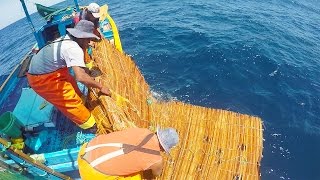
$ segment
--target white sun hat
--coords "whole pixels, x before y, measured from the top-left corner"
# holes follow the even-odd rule
[[[159,141],[161,145],[165,151],[166,153],[170,154],[170,150],[176,145],[177,145],[179,141],[179,137],[177,132],[176,129],[172,128],[159,129],[161,128],[159,127],[157,127],[157,134]]]
[[[90,3],[88,7],[87,6],[88,11],[92,13],[92,14],[95,18],[99,18],[100,16],[100,6],[96,3]]]

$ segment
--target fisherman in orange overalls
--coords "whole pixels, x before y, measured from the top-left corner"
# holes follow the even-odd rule
[[[165,151],[167,154],[179,142],[179,138],[178,134],[174,128],[168,128],[162,129],[158,128],[156,133],[144,128],[130,128],[125,130],[115,132],[103,135],[99,135],[81,147],[78,157],[78,164],[80,175],[82,180],[101,179],[107,180],[112,179],[122,180],[126,179],[131,180],[140,180],[143,171],[150,170],[155,177],[162,173],[163,165],[163,160],[160,151]]]
[[[111,93],[108,87],[103,87],[103,85],[96,81],[86,73],[84,59],[84,54],[82,48],[86,48],[91,40],[100,38],[93,34],[94,24],[91,22],[86,20],[82,20],[73,28],[67,28],[68,34],[64,37],[60,38],[45,46],[32,58],[27,76],[29,84],[35,91],[38,94],[52,104],[71,120],[84,130],[93,127],[95,124],[95,119],[88,109],[85,106],[81,98],[82,94],[77,85],[76,80],[82,83],[88,87],[96,88],[100,90],[101,94],[110,96]],[[74,77],[69,74],[68,68],[72,68],[75,76]]]

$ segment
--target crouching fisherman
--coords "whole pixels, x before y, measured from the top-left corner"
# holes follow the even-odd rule
[[[66,28],[69,34],[46,45],[32,58],[29,68],[27,76],[29,84],[35,91],[38,94],[52,104],[66,116],[80,127],[86,129],[93,127],[95,124],[95,120],[93,116],[85,106],[81,98],[82,94],[77,85],[76,80],[82,83],[88,87],[98,88],[102,94],[110,96],[110,90],[95,80],[87,74],[85,70],[84,55],[82,48],[86,48],[91,39],[98,39],[100,38],[93,34],[94,25],[91,21],[82,20],[73,28]],[[68,68],[72,68],[74,73],[74,77],[69,73]]]
[[[177,144],[179,140],[178,134],[175,129],[171,128],[161,129],[158,128],[156,134],[147,129],[141,128],[131,128],[125,130],[97,136],[89,142],[83,145],[80,150],[78,157],[78,164],[80,175],[82,180],[97,179],[131,179],[129,180],[142,179],[141,174],[146,170],[151,170],[154,176],[157,176],[161,174],[163,167],[163,160],[160,151],[163,150],[167,153],[169,153],[171,148]]]

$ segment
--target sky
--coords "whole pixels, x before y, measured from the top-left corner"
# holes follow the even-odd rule
[[[0,29],[2,29],[7,26],[15,22],[20,19],[24,18],[25,16],[20,0],[0,0],[0,10],[1,14],[0,19]],[[34,3],[38,3],[46,6],[50,6],[58,3],[63,1],[65,0],[25,0],[25,3],[28,9],[30,15],[31,14],[35,12],[36,12],[36,7],[34,4]]]

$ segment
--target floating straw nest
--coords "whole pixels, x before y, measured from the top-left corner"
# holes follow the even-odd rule
[[[260,179],[260,172],[259,172],[263,146],[263,133],[262,122],[260,118],[227,111],[201,107],[188,104],[177,101],[161,102],[157,101],[152,95],[149,87],[135,63],[130,56],[124,54],[115,49],[108,41],[99,42],[94,52],[94,59],[97,67],[102,73],[96,80],[111,88],[112,92],[112,97],[101,96],[98,98],[96,94],[91,91],[89,95],[89,104],[91,109],[97,120],[98,130],[98,134],[103,134],[108,132],[121,130],[129,127],[144,127],[154,131],[158,125],[162,127],[173,127],[177,129],[180,139],[178,146],[173,149],[170,157],[164,154],[165,164],[162,175],[156,179],[188,179],[192,180],[197,179],[228,179],[232,180],[247,179]]]

